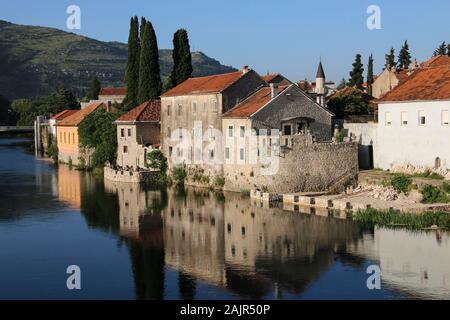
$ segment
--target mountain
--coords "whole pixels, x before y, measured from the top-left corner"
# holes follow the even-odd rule
[[[119,42],[104,42],[56,29],[44,27],[19,25],[0,20],[0,94],[10,99],[42,97],[47,95],[63,84],[80,96],[88,87],[92,78],[96,75],[104,86],[123,86],[127,45]],[[201,52],[193,52],[192,56],[194,72],[194,76],[199,76],[236,71],[231,67],[225,66]],[[168,76],[172,68],[172,50],[160,50],[160,66],[163,79]]]

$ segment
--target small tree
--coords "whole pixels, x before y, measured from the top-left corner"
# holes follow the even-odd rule
[[[368,94],[372,96],[372,85],[374,81],[373,72],[373,55],[371,54],[369,58],[368,65],[367,78],[367,82]]]
[[[90,87],[87,93],[87,99],[90,100],[98,100],[98,98],[101,88],[101,84],[97,77],[94,77],[94,78],[91,83]]]
[[[173,63],[174,63],[172,72],[170,78],[172,87],[174,87],[191,77],[193,71],[191,54],[188,35],[186,29],[178,29],[174,35],[173,42]]]
[[[447,53],[447,46],[445,40],[441,45],[437,47],[433,54],[435,56],[442,55],[446,55]]]
[[[395,67],[396,67],[395,54],[395,50],[392,46],[388,54],[385,55],[385,60],[386,60],[384,68],[389,70]]]
[[[350,73],[350,79],[349,81],[351,86],[355,86],[360,89],[362,88],[362,85],[364,81],[364,77],[363,76],[364,70],[363,65],[361,61],[361,55],[357,54],[355,58],[355,62],[352,64],[353,68],[351,72]]]
[[[184,166],[177,166],[172,169],[172,173],[173,181],[178,185],[183,185],[185,180],[187,176],[186,170],[185,170]]]
[[[147,167],[155,170],[159,170],[160,180],[161,183],[165,183],[167,179],[167,167],[168,169],[167,159],[164,155],[161,150],[157,149],[151,151],[151,152],[147,154],[147,161],[146,165]]]
[[[406,40],[403,45],[401,50],[399,54],[398,61],[398,68],[401,69],[408,69],[411,63],[411,56],[409,50],[409,46],[407,40]]]

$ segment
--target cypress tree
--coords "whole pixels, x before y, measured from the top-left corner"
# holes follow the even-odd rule
[[[141,49],[139,73],[139,104],[149,100],[156,99],[160,96],[161,92],[162,82],[161,84],[159,61],[159,55],[156,35],[152,25],[150,22],[145,22],[145,26],[140,29],[144,29],[141,41]]]
[[[355,58],[355,62],[352,64],[353,68],[351,72],[350,73],[350,77],[349,81],[351,86],[355,86],[360,89],[362,89],[362,85],[364,81],[364,77],[363,76],[364,70],[363,65],[361,61],[361,55],[357,54]]]
[[[447,53],[447,46],[445,42],[441,42],[443,43],[437,48],[436,49],[433,54],[433,56],[442,55],[446,55]]]
[[[135,17],[131,18],[130,25],[130,30],[128,42],[128,50],[126,70],[125,77],[125,81],[127,88],[127,94],[124,101],[124,109],[129,110],[133,108],[137,105],[138,101],[139,79],[139,67],[140,59],[139,55],[140,51],[139,34],[139,26],[138,19],[135,15]]]
[[[369,58],[368,65],[367,78],[368,94],[371,95],[372,95],[372,85],[374,81],[373,72],[373,55],[371,54]]]
[[[173,87],[181,83],[191,77],[193,70],[192,63],[192,59],[190,49],[189,41],[187,31],[184,29],[180,29],[174,34],[173,43],[173,60],[174,64],[173,69],[171,75],[171,83]]]
[[[142,42],[143,40],[145,27],[147,23],[147,21],[145,17],[141,17],[140,32],[139,36],[141,45],[142,47]]]
[[[343,78],[342,78],[338,86],[337,85],[337,90],[340,90],[345,88],[347,84],[345,79]]]
[[[87,98],[90,100],[97,100],[101,89],[101,84],[97,77],[94,77],[94,78],[91,83],[90,87],[87,94]]]
[[[395,50],[392,46],[388,54],[385,55],[385,61],[386,59],[385,67],[383,68],[391,69],[396,66],[395,55]]]
[[[447,45],[447,54],[450,58],[450,43],[448,44]]]
[[[403,45],[398,57],[398,68],[401,69],[406,69],[410,66],[411,62],[411,56],[409,50],[409,46],[406,39]]]

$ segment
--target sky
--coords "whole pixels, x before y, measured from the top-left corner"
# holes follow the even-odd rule
[[[366,71],[368,57],[372,52],[375,62],[375,73],[381,72],[385,59],[385,55],[393,45],[397,54],[404,41],[408,40],[412,56],[420,62],[429,58],[437,46],[443,41],[450,42],[450,1],[446,0],[346,0],[336,1],[330,0],[314,1],[292,0],[229,0],[225,1],[207,0],[130,0],[126,1],[84,0],[41,0],[37,1],[21,0],[8,1],[0,0],[0,19],[19,24],[46,26],[61,29],[104,41],[127,42],[130,16],[144,16],[151,21],[157,34],[159,49],[172,48],[173,33],[179,28],[185,28],[189,34],[192,51],[201,51],[225,64],[240,68],[246,64],[261,74],[279,72],[293,81],[314,78],[319,60],[323,63],[327,79],[339,82],[343,77],[347,78],[356,54],[361,53]],[[67,30],[66,23],[68,16],[66,10],[69,5],[78,5],[81,10],[81,30]],[[381,29],[369,30],[367,26],[367,8],[371,5],[377,5],[380,9]]]

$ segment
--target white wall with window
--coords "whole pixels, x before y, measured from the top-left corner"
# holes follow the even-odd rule
[[[374,163],[375,167],[387,170],[395,166],[400,166],[408,164],[418,167],[435,167],[437,158],[439,158],[441,167],[450,169],[450,128],[449,121],[450,101],[418,101],[416,102],[388,102],[379,104],[379,117],[377,133],[377,142]]]

